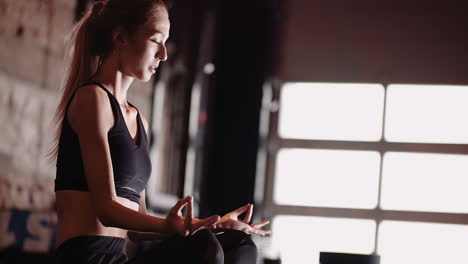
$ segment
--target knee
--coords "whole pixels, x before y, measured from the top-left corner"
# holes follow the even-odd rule
[[[253,264],[257,262],[258,252],[257,248],[255,244],[249,235],[241,231],[231,230],[233,231],[228,231],[221,235],[219,239],[224,249],[225,259],[226,264],[240,263],[247,264]]]
[[[227,230],[223,235],[223,239],[227,244],[231,244],[234,246],[239,246],[237,247],[243,246],[257,250],[256,244],[252,241],[251,236],[251,235],[244,233],[246,232],[235,230]]]
[[[252,240],[250,237],[251,236],[246,235],[240,242],[238,247],[241,248],[243,249],[241,250],[248,252],[249,255],[257,257],[258,252],[256,244]]]
[[[224,263],[224,255],[223,250],[219,242],[216,237],[211,231],[207,230],[203,230],[198,232],[192,236],[193,243],[196,244],[200,251],[199,252],[201,255],[201,263],[212,264],[220,264]]]
[[[251,251],[257,253],[257,248],[255,244],[252,240],[250,235],[249,235],[244,232],[236,230],[229,230],[224,233],[223,238],[223,242],[227,247],[231,248],[242,248],[248,251]]]

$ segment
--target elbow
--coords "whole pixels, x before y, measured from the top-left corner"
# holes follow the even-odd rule
[[[115,221],[114,221],[111,213],[110,206],[96,206],[95,209],[96,216],[99,221],[103,226],[108,227],[116,227]]]
[[[97,217],[100,223],[105,227],[115,227],[115,224],[113,222],[109,217],[102,214],[97,214]]]

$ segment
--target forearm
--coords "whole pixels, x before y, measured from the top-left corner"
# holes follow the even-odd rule
[[[112,201],[108,203],[107,202],[104,209],[98,210],[101,212],[98,216],[103,225],[110,227],[115,227],[132,231],[143,232],[154,232],[166,234],[170,234],[171,232],[167,226],[163,218],[153,216],[136,211],[126,207],[122,205],[115,201]]]

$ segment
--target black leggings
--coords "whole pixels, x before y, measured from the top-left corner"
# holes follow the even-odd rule
[[[176,263],[211,264],[255,264],[257,259],[257,249],[255,245],[248,235],[243,232],[232,230],[215,236],[211,231],[203,230],[192,236],[186,237],[175,236],[168,239],[159,241],[145,242],[134,258],[130,260],[126,258],[124,246],[125,240],[121,238],[101,236],[83,236],[72,238],[62,243],[55,251],[55,256],[58,263],[75,264],[75,263],[110,264],[163,264]]]

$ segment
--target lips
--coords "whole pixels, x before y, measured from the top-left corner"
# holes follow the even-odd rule
[[[154,72],[152,73],[156,72],[156,70],[157,66],[150,66],[149,69],[150,67],[150,71]]]

